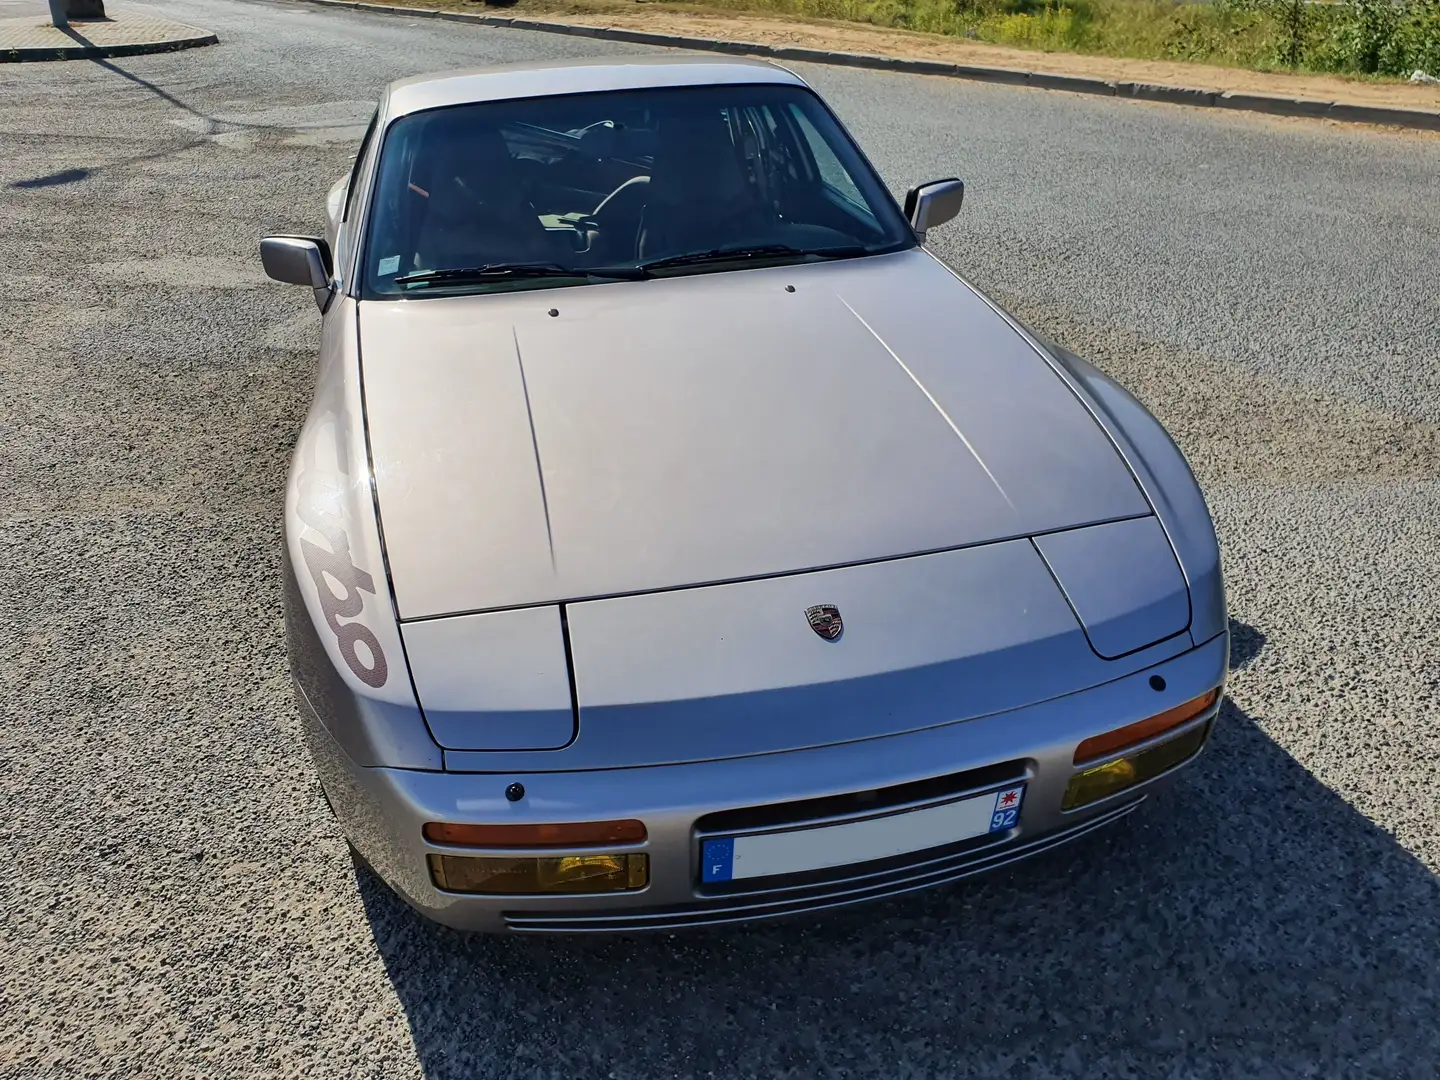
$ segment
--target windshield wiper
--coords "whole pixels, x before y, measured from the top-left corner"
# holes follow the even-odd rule
[[[814,258],[843,258],[863,256],[872,253],[864,245],[846,245],[821,248],[800,248],[783,244],[767,244],[763,245],[724,247],[672,256],[642,263],[636,268],[648,273],[655,270],[709,263],[772,257]]]
[[[595,271],[552,263],[493,263],[472,267],[443,269],[406,274],[393,279],[398,284],[462,283],[539,278],[587,278],[598,277],[624,279],[644,276],[634,268],[618,267]]]
[[[402,275],[394,279],[395,284],[479,283],[488,281],[551,278],[570,278],[636,280],[651,276],[653,271],[716,262],[739,261],[764,258],[847,258],[871,254],[870,250],[862,245],[847,245],[822,248],[800,248],[783,244],[724,247],[672,256],[638,264],[584,268],[563,266],[557,263],[539,262],[492,263],[471,267],[438,269]]]

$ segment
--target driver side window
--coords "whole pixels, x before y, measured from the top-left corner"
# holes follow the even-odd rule
[[[352,165],[350,177],[346,188],[345,201],[341,217],[342,222],[349,220],[350,212],[355,195],[358,178],[378,122],[378,108],[371,118],[362,138]]]

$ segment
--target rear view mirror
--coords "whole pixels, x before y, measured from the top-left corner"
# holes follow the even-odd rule
[[[295,236],[273,236],[262,239],[260,245],[262,264],[267,275],[272,279],[289,284],[308,285],[313,289],[316,301],[322,312],[326,310],[332,297],[330,255],[326,241],[317,237]]]
[[[914,186],[907,194],[904,207],[905,213],[922,242],[930,228],[946,223],[958,214],[963,204],[964,184],[960,179],[950,178]]]

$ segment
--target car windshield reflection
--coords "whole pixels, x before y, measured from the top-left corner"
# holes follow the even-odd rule
[[[825,106],[804,88],[781,85],[726,85],[583,94],[470,104],[407,115],[391,126],[384,142],[366,233],[362,296],[371,299],[560,287],[866,256],[912,247],[916,240],[888,192]]]

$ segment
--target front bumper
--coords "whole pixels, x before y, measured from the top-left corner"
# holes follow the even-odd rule
[[[302,709],[307,738],[325,790],[348,838],[376,872],[423,915],[458,929],[489,931],[622,931],[662,929],[766,918],[878,898],[952,881],[1048,849],[1123,816],[1176,771],[1069,812],[1061,810],[1076,747],[1084,739],[1129,724],[1224,684],[1229,636],[1222,634],[1197,648],[1122,679],[1025,708],[911,733],[793,752],[656,767],[520,774],[431,772],[356,766],[310,710]],[[1028,786],[1016,828],[961,844],[861,866],[835,868],[818,879],[751,879],[742,886],[719,889],[700,885],[700,818],[725,811],[854,793],[975,771],[982,781],[975,791],[1022,781]],[[463,850],[428,843],[421,834],[424,823],[541,823],[636,818],[645,823],[649,837],[641,844],[613,849],[649,854],[649,886],[632,892],[562,896],[474,896],[442,891],[431,880],[426,861],[429,854],[525,854]],[[1154,741],[1180,737],[1212,722],[1218,706]],[[504,790],[517,781],[527,790],[520,802],[507,801]],[[994,771],[1004,762],[1005,779]]]

